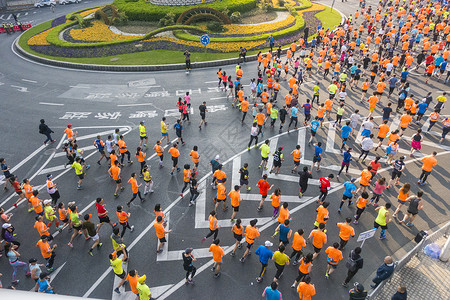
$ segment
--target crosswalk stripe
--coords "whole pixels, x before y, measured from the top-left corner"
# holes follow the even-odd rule
[[[232,169],[232,173],[231,177],[232,177],[231,183],[231,187],[233,187],[236,185],[240,185],[239,177],[240,179],[239,171],[241,164],[241,156],[237,156],[233,161]]]
[[[297,144],[300,145],[300,149],[302,153],[302,156],[299,163],[304,164],[305,159],[304,158],[305,153],[306,149],[305,150],[306,142],[306,128],[301,128],[298,132],[298,137]]]
[[[277,150],[278,144],[278,137],[271,139],[270,144],[270,152],[267,164],[267,168],[265,171],[263,168],[262,172],[262,175],[267,174],[269,173],[273,165],[273,156],[272,154]]]
[[[390,131],[392,131],[396,130],[399,126],[400,122],[400,118],[398,116],[394,118],[390,126]]]
[[[330,121],[327,137],[326,146],[326,152],[335,153],[333,154],[338,154],[341,152],[338,150],[334,149],[335,139],[336,133],[336,129]]]
[[[297,182],[299,181],[299,177],[297,176],[281,174],[269,174],[268,178],[273,179],[279,179],[284,181]],[[308,182],[308,184],[312,185],[316,185],[319,186],[320,184],[319,180],[317,179],[309,179]],[[341,184],[339,183],[331,182],[331,187],[333,188]]]

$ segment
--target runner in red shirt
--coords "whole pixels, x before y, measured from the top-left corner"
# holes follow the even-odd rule
[[[320,183],[320,195],[318,199],[317,198],[317,203],[318,203],[322,204],[325,200],[329,190],[330,190],[331,187],[330,180],[334,178],[334,176],[333,174],[329,174],[328,177],[320,177],[319,181]]]
[[[268,192],[274,185],[270,185],[267,181],[267,174],[263,174],[263,179],[259,180],[257,184],[255,185],[260,188],[260,193],[262,197],[261,201],[257,209],[259,211],[261,211],[265,200],[267,196]]]
[[[370,162],[370,166],[373,168],[369,171],[371,171],[371,176],[372,174],[371,181],[375,175],[376,175],[378,170],[381,166],[381,163],[380,165],[379,161],[381,158],[381,157],[377,155],[375,159]]]

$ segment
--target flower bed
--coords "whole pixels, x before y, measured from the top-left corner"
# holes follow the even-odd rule
[[[92,26],[82,29],[70,29],[70,35],[74,40],[91,42],[94,41],[112,41],[127,40],[139,37],[138,35],[122,35],[114,33],[108,28],[108,26],[101,21],[97,20],[92,21]]]
[[[261,25],[241,25],[237,24],[225,25],[224,26],[227,30],[227,32],[210,34],[210,37],[236,37],[249,36],[257,34],[264,34],[286,29],[295,25],[296,19],[294,16],[291,15],[283,21]],[[206,25],[204,28],[206,29]]]

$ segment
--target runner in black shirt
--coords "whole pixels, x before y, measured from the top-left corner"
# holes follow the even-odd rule
[[[279,113],[280,119],[280,123],[281,121],[280,126],[279,133],[283,132],[282,131],[282,128],[285,122],[286,116],[288,113],[286,109],[286,105],[284,105],[282,109],[280,109]]]
[[[252,190],[251,189],[251,187],[249,187],[249,183],[248,179],[249,175],[248,168],[248,163],[244,163],[243,167],[239,170],[240,176],[240,187],[243,187],[241,186],[246,185],[248,191]]]
[[[201,119],[201,121],[199,127],[201,129],[202,125],[203,123],[206,127],[207,123],[205,120],[206,116],[206,112],[208,111],[206,106],[206,102],[203,102],[203,104],[199,106],[200,113]]]
[[[308,184],[308,179],[311,178],[312,178],[311,172],[308,171],[308,167],[304,166],[303,171],[299,171],[298,173],[300,176],[299,180],[300,190],[299,196],[300,198],[302,197],[304,192],[307,190]]]

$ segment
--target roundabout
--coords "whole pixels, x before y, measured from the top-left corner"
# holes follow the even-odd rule
[[[182,68],[184,57],[182,53],[186,50],[190,51],[193,68],[231,63],[235,63],[241,49],[245,48],[251,61],[257,58],[253,55],[260,51],[265,52],[270,49],[269,36],[275,40],[275,48],[285,48],[293,42],[303,38],[305,27],[309,32],[309,40],[316,34],[317,28],[324,27],[332,29],[341,22],[341,15],[335,10],[325,10],[326,6],[306,1],[300,2],[292,0],[288,1],[218,1],[208,4],[181,6],[158,5],[140,1],[123,4],[120,0],[116,0],[113,4],[84,9],[67,14],[35,26],[28,30],[17,40],[15,47],[18,52],[31,59],[50,64],[69,67],[106,70],[117,70],[114,66],[125,67],[119,70],[162,70]],[[200,36],[207,34],[211,41],[205,47],[200,40]],[[145,28],[151,31],[142,33]],[[139,7],[142,13],[137,13]],[[258,22],[265,19],[269,21]],[[127,32],[121,31],[123,27]]]

